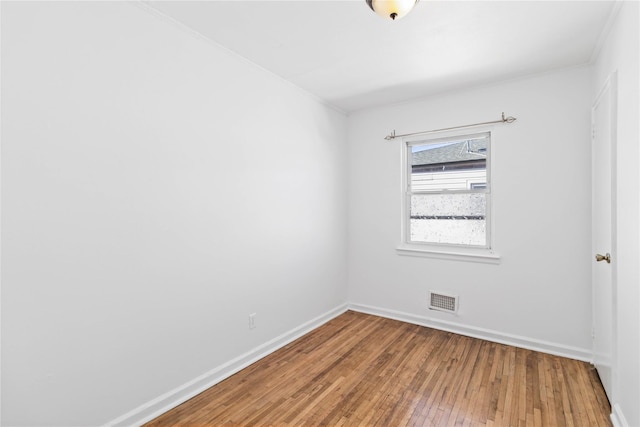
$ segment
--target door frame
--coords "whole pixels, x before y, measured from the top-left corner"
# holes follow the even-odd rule
[[[617,71],[613,71],[607,78],[594,101],[591,110],[591,143],[592,157],[591,161],[592,171],[592,213],[596,207],[593,195],[595,187],[595,176],[594,172],[596,163],[594,152],[595,142],[595,110],[608,90],[610,105],[609,111],[610,129],[610,161],[611,185],[610,191],[611,197],[611,245],[610,252],[612,260],[611,267],[611,307],[612,311],[611,352],[611,396],[608,396],[612,407],[616,401],[616,395],[618,388],[617,347],[617,269],[617,166],[617,92],[618,88]],[[594,266],[592,261],[592,340],[595,336],[596,283],[593,272]],[[592,239],[592,255],[595,255],[593,245],[593,236]],[[592,219],[592,233],[595,226]],[[592,364],[596,358],[592,356]]]

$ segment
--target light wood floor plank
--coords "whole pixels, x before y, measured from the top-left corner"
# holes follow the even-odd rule
[[[354,312],[347,312],[294,342],[286,346],[147,424],[147,427],[170,426],[390,426],[396,427],[423,426],[610,426],[610,407],[593,366],[586,363]]]

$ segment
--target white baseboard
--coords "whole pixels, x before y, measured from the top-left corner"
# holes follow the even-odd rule
[[[614,427],[629,427],[629,424],[626,419],[619,405],[620,404],[614,404],[612,410],[612,414],[611,412],[610,418]]]
[[[355,311],[428,327],[467,336],[508,345],[542,352],[587,362],[592,363],[592,354],[590,350],[530,338],[472,326],[465,325],[457,323],[382,308],[358,304],[349,304],[349,309]]]
[[[103,427],[118,426],[139,426],[151,420],[184,402],[243,369],[322,325],[347,311],[347,304],[343,304],[328,312],[315,318],[236,358],[146,403],[107,423]]]

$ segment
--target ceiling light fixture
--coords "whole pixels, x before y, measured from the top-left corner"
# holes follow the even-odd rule
[[[419,0],[366,0],[366,2],[373,11],[383,18],[389,18],[393,20],[399,19],[408,14],[418,1]]]

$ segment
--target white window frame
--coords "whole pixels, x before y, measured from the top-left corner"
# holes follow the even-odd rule
[[[396,249],[399,255],[417,256],[441,259],[446,259],[477,262],[492,263],[496,264],[500,262],[500,256],[494,251],[493,232],[493,204],[492,199],[493,187],[491,181],[491,169],[493,148],[495,144],[495,134],[491,125],[480,128],[445,132],[422,137],[418,136],[403,138],[401,145],[401,234],[400,243]],[[414,242],[410,241],[410,211],[411,193],[410,189],[411,177],[411,167],[410,163],[411,155],[410,147],[427,143],[437,143],[483,135],[489,133],[489,142],[486,155],[487,161],[486,165],[487,199],[485,216],[486,226],[486,246],[479,246],[459,244],[432,243]]]

